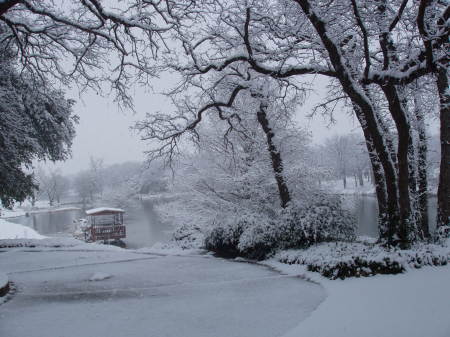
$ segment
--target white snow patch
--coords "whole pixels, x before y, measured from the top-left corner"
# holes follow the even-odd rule
[[[97,213],[106,211],[115,212],[119,212],[123,213],[126,212],[122,209],[116,208],[103,207],[99,207],[101,208],[96,208],[87,210],[86,213],[88,215],[94,214]]]
[[[92,281],[100,281],[108,279],[113,277],[113,275],[106,273],[100,272],[96,272],[87,280]]]
[[[146,247],[135,250],[136,253],[149,254],[153,254],[173,256],[194,255],[203,255],[207,252],[203,249],[191,248],[187,249],[183,248],[172,242],[166,243],[157,242],[151,247]]]
[[[9,222],[3,219],[0,219],[0,240],[9,239],[43,239],[47,237],[41,235],[34,230],[28,227],[22,225]]]
[[[281,337],[296,337],[300,336],[317,337],[354,337],[358,336],[371,337],[441,337],[450,336],[450,323],[448,319],[450,312],[450,293],[448,289],[448,280],[450,280],[450,265],[435,267],[427,266],[417,270],[409,270],[406,274],[390,275],[378,275],[368,278],[353,278],[332,281],[321,276],[317,273],[308,272],[305,265],[289,265],[281,263],[273,259],[263,263],[285,274],[296,275],[308,280],[321,284],[328,295],[324,302],[304,321]]]
[[[27,213],[23,210],[17,209],[12,209],[12,210],[0,208],[0,217],[3,218],[11,218],[16,217],[23,216]]]

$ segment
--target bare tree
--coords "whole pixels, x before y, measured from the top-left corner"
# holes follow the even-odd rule
[[[178,23],[180,15],[189,15],[191,0],[161,2],[133,0],[125,1],[65,0],[61,6],[53,1],[21,0],[19,1],[2,1],[0,9],[0,34],[1,48],[14,49],[24,70],[41,80],[57,80],[65,84],[72,83],[83,89],[89,86],[98,92],[102,90],[102,83],[108,83],[116,93],[118,100],[126,106],[132,106],[132,101],[127,89],[131,82],[149,83],[147,79],[158,76],[158,69],[154,63],[155,58],[169,49],[166,40],[172,30]]]
[[[208,82],[208,74],[227,72],[245,65],[257,73],[268,75],[281,81],[297,82],[298,76],[309,74],[317,74],[329,77],[333,83],[339,87],[342,94],[323,104],[327,108],[335,102],[342,101],[354,111],[361,125],[374,174],[380,214],[380,234],[383,241],[406,247],[421,236],[415,212],[416,177],[414,145],[412,139],[411,118],[405,91],[407,86],[418,78],[432,74],[431,67],[426,65],[427,45],[438,51],[432,62],[440,64],[446,60],[445,47],[447,31],[440,29],[432,40],[421,41],[417,39],[420,29],[421,16],[427,23],[446,21],[447,9],[441,5],[437,6],[434,16],[425,16],[419,3],[410,4],[406,1],[388,1],[366,2],[359,1],[319,2],[304,0],[287,1],[254,1],[250,3],[242,1],[218,5],[215,1],[201,3],[202,12],[192,17],[185,17],[183,29],[177,31],[185,51],[190,58],[189,62],[168,62],[169,66],[183,75],[183,82],[174,92],[179,92],[189,87],[207,93],[214,89],[215,82]],[[191,132],[202,119],[184,129],[172,124],[159,139],[164,143],[165,153],[173,153],[173,135],[176,139],[182,132]],[[201,19],[209,29],[192,25],[193,21]],[[284,20],[272,20],[279,16]],[[165,119],[159,114],[159,121]],[[212,83],[208,88],[204,83]]]

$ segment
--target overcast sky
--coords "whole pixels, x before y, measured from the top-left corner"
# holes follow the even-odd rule
[[[72,174],[88,167],[90,157],[103,158],[105,165],[129,161],[141,161],[145,159],[144,151],[148,145],[141,141],[138,134],[129,128],[138,120],[142,119],[146,112],[165,111],[170,110],[170,105],[163,95],[146,92],[141,89],[134,93],[136,113],[128,111],[120,111],[112,97],[102,97],[91,92],[85,93],[80,98],[75,90],[68,92],[68,97],[74,98],[77,102],[74,108],[75,113],[81,118],[77,128],[77,134],[72,147],[73,157],[65,162],[60,162],[55,165],[48,163],[43,166],[50,168],[58,167],[66,174]],[[304,105],[298,108],[297,119],[301,126],[307,126],[313,134],[313,142],[320,143],[334,134],[342,134],[352,132],[361,132],[356,120],[352,117],[338,111],[335,117],[337,122],[329,127],[329,123],[319,116],[312,119],[306,118],[312,107],[324,99],[325,89],[321,89],[315,94],[311,94]],[[171,82],[160,78],[156,84],[160,88],[167,88]],[[316,87],[325,88],[325,83],[320,83]],[[316,81],[320,81],[319,77]]]

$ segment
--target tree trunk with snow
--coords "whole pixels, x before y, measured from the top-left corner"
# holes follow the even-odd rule
[[[438,74],[437,83],[440,101],[440,131],[441,153],[440,171],[438,193],[438,205],[437,226],[450,225],[450,98],[449,85],[448,70],[444,67],[440,67]]]
[[[291,199],[290,193],[283,174],[283,164],[282,160],[281,155],[274,142],[274,133],[269,124],[269,121],[267,117],[267,108],[268,106],[266,102],[261,102],[259,108],[257,112],[257,117],[258,121],[266,136],[268,149],[270,156],[275,177],[277,184],[281,205],[281,207],[286,208]]]
[[[358,176],[359,184],[361,187],[364,186],[363,171],[361,170],[358,172]]]
[[[411,179],[414,179],[410,168],[410,164],[412,160],[412,152],[413,145],[410,125],[405,108],[400,97],[399,89],[392,85],[384,85],[382,89],[388,101],[389,106],[389,110],[395,122],[398,134],[397,162],[398,164],[398,185],[400,213],[400,226],[398,232],[401,245],[407,246],[414,239],[415,233],[415,229],[414,220],[412,216],[413,212],[412,198],[410,193]]]
[[[355,110],[358,119],[362,127],[366,141],[373,143],[373,147],[377,153],[380,162],[383,168],[387,194],[387,200],[386,215],[388,219],[382,221],[386,224],[387,228],[381,227],[381,239],[388,244],[396,244],[397,237],[399,236],[400,220],[400,214],[398,196],[397,174],[377,119],[375,110],[372,104],[360,86],[353,79],[342,58],[342,54],[339,48],[329,36],[327,31],[325,22],[319,18],[311,7],[310,1],[306,0],[296,0],[314,27],[328,52],[331,63],[336,71],[337,77],[344,91],[352,101],[353,105],[357,107]]]
[[[428,197],[427,156],[428,149],[427,142],[427,137],[423,111],[421,109],[419,100],[415,96],[414,100],[416,120],[417,124],[416,128],[418,137],[417,142],[417,199],[419,218],[419,223],[421,231],[421,236],[424,238],[429,238],[430,234],[428,218]]]

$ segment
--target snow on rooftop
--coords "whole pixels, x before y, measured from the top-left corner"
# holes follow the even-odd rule
[[[101,208],[96,208],[88,210],[86,212],[87,215],[90,215],[103,212],[110,212],[123,213],[125,212],[123,209],[106,207],[99,207]]]

